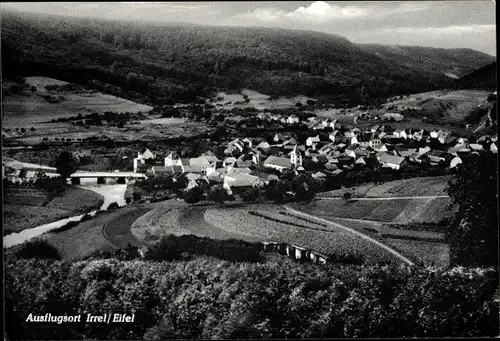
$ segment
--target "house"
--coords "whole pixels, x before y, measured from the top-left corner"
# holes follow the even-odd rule
[[[172,167],[166,166],[156,166],[156,165],[151,168],[151,172],[153,176],[161,176],[170,175],[174,173],[172,169]]]
[[[202,156],[195,158],[193,158],[189,159],[189,166],[196,172],[201,172],[202,174],[206,174],[207,172],[207,168],[211,166],[215,166],[208,160],[208,157],[202,155]]]
[[[337,167],[342,168],[348,167],[354,163],[354,159],[352,157],[342,156],[344,157],[340,157],[336,160],[338,160]]]
[[[349,148],[345,150],[344,155],[351,158],[355,158],[356,156],[356,151],[353,149],[349,149],[352,147],[349,147]]]
[[[341,141],[342,139],[342,135],[339,130],[334,130],[331,134],[330,132],[329,138],[332,142],[337,143]]]
[[[178,165],[180,166],[179,161],[180,163],[180,158],[177,152],[172,152],[166,156],[164,160],[164,166],[166,167]]]
[[[382,115],[382,119],[385,120],[402,121],[404,118],[404,116],[398,112],[387,112],[387,113]]]
[[[456,144],[456,145],[448,149],[447,151],[449,154],[456,155],[459,153],[466,153],[470,152],[470,149],[466,147],[468,146],[465,144]]]
[[[388,150],[387,146],[384,144],[379,144],[381,145],[375,146],[372,148],[377,152],[387,152]]]
[[[148,163],[153,161],[156,157],[156,155],[146,148],[142,148],[138,153],[138,157],[133,159],[133,166],[134,172],[138,172],[138,170],[141,166],[139,165],[144,165]]]
[[[356,139],[358,144],[363,147],[373,147],[373,143],[372,143],[374,135],[373,133],[362,133],[358,135]],[[380,142],[380,139],[377,140]]]
[[[478,151],[483,150],[483,146],[480,144],[476,144],[472,143],[474,144],[469,144],[469,148],[473,151]]]
[[[314,150],[316,145],[316,144],[320,142],[319,134],[318,136],[312,137],[308,137],[306,141],[306,146],[313,147]]]
[[[229,158],[224,159],[223,163],[223,167],[233,167],[235,164],[237,160],[236,158],[232,157],[227,157]]]
[[[245,189],[251,187],[261,187],[265,185],[265,182],[259,177],[244,173],[239,173],[235,174],[227,174],[224,178],[224,187],[229,189],[231,193],[240,192]]]
[[[334,151],[335,149],[335,145],[332,143],[328,143],[330,144],[326,144],[319,149],[318,152],[320,154],[325,154],[325,155],[330,153]]]
[[[298,124],[300,121],[298,116],[294,114],[291,115],[287,117],[289,118],[286,119],[286,123],[289,124]]]
[[[387,154],[382,154],[378,159],[382,166],[383,167],[391,168],[395,170],[399,170],[401,168],[405,165],[405,158],[391,155]]]
[[[436,166],[442,163],[445,163],[447,158],[449,154],[443,151],[437,150],[432,150],[426,153],[426,155],[429,161],[432,166]]]
[[[449,167],[451,168],[455,168],[457,165],[462,163],[462,159],[458,156],[456,156],[452,158],[449,163]]]
[[[413,153],[417,152],[417,149],[403,148],[398,148],[396,151],[397,156],[399,156],[405,158],[409,158]]]
[[[396,129],[392,134],[392,136],[395,138],[399,138],[406,139],[409,137],[404,129]]]
[[[273,141],[277,144],[284,141],[285,139],[283,135],[278,133],[273,137]]]
[[[316,163],[324,165],[325,164],[329,162],[328,158],[324,155],[316,155],[312,157],[312,161]]]
[[[490,147],[490,151],[496,154],[497,154],[498,150],[496,143],[491,143]]]
[[[290,169],[292,166],[290,159],[282,157],[271,155],[263,163],[264,167],[275,169],[281,172],[285,169]]]
[[[312,175],[313,178],[316,179],[324,179],[326,178],[326,174],[323,173],[318,171],[319,172],[317,172],[313,174]]]

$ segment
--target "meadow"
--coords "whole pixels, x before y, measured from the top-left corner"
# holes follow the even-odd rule
[[[119,113],[126,112],[148,112],[153,109],[150,106],[137,103],[115,96],[95,91],[69,92],[59,92],[46,90],[46,86],[53,85],[66,85],[67,83],[56,79],[45,77],[26,77],[26,84],[36,87],[36,91],[26,90],[19,94],[7,93],[4,88],[4,96],[2,106],[2,110],[3,124],[4,128],[29,127],[33,126],[56,119],[74,116],[80,113],[84,115],[96,112],[101,113],[108,111]],[[46,100],[43,96],[60,96],[58,103],[52,103]]]

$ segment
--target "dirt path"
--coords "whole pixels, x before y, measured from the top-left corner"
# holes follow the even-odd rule
[[[282,206],[290,212],[294,213],[294,214],[325,223],[333,227],[347,231],[358,236],[367,241],[372,243],[381,248],[389,252],[402,261],[407,264],[413,266],[414,264],[413,262],[399,253],[393,249],[364,234],[340,224],[332,222],[328,220],[311,215],[294,209],[286,205]]]

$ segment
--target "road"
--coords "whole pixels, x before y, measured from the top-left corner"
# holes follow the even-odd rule
[[[288,211],[296,215],[304,217],[325,223],[331,226],[351,233],[389,252],[403,262],[411,266],[416,265],[412,261],[402,255],[393,249],[364,234],[340,224],[329,221],[328,220],[311,215],[294,209],[286,205],[282,206]]]
[[[360,198],[354,197],[349,200],[354,201],[366,201],[385,200],[399,200],[420,199],[424,199],[445,198],[449,198],[449,196],[445,195],[441,195],[439,196],[412,196],[390,197],[368,197]],[[317,199],[324,200],[345,200],[344,198],[340,197],[317,197]]]

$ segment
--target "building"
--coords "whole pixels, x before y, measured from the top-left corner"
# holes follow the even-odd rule
[[[263,163],[264,167],[275,169],[281,172],[285,169],[291,169],[292,165],[291,160],[287,158],[272,155],[267,158]]]
[[[382,165],[382,167],[390,168],[395,170],[399,170],[400,169],[404,166],[405,162],[405,158],[391,155],[387,154],[382,154],[378,159],[379,161]]]

